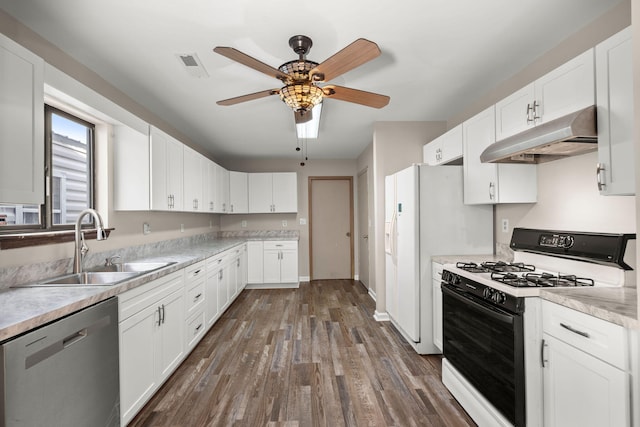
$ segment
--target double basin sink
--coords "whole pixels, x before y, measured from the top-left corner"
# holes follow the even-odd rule
[[[115,264],[108,266],[98,267],[92,271],[87,271],[79,273],[73,273],[20,286],[30,287],[51,286],[111,286],[144,274],[175,264],[177,262],[127,262]]]

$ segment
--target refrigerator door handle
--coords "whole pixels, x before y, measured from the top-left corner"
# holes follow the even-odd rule
[[[391,221],[390,232],[390,241],[389,239],[390,252],[394,265],[396,262],[396,244],[397,234],[396,230],[397,224],[397,214],[394,210]]]

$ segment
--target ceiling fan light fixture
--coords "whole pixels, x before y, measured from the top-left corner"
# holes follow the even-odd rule
[[[282,87],[280,90],[280,96],[282,101],[291,108],[296,111],[306,111],[310,110],[321,102],[324,94],[321,88],[309,83],[295,83]]]
[[[294,60],[283,64],[279,68],[280,71],[290,76],[293,81],[304,81],[309,80],[309,73],[312,69],[316,68],[319,64],[315,62],[306,60]]]

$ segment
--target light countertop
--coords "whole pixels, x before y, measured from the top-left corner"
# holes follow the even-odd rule
[[[251,236],[233,237],[216,239],[190,246],[176,249],[171,249],[141,258],[136,261],[175,261],[176,263],[164,268],[141,275],[115,285],[109,286],[31,287],[8,288],[0,291],[0,341],[3,341],[109,298],[144,284],[235,247],[249,240],[269,240],[273,239],[286,240],[288,236],[268,236]],[[298,240],[297,235],[288,238]]]

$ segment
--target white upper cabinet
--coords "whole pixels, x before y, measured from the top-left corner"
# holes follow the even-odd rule
[[[216,174],[217,170],[217,166],[212,160],[207,160],[206,165],[206,175],[204,189],[205,212],[215,212],[215,204],[217,200],[217,178]]]
[[[297,212],[297,175],[294,171],[290,173],[248,173],[249,203],[249,213]]]
[[[547,122],[595,104],[594,54],[592,48],[502,100],[495,105],[496,111],[496,137],[497,141],[516,134],[541,123]]]
[[[0,202],[24,204],[44,204],[44,62],[41,58],[0,34],[0,68],[2,72],[0,80]]]
[[[182,210],[183,206],[183,144],[162,131],[152,126],[150,129],[151,163],[151,210]]]
[[[247,173],[243,172],[229,171],[229,200],[230,206],[229,213],[248,213],[248,178]]]
[[[205,183],[207,176],[207,159],[199,153],[189,147],[184,146],[183,164],[184,176],[184,184],[183,211],[194,212],[205,212],[208,208],[204,199]]]
[[[114,192],[114,210],[136,210],[145,211],[150,209],[150,164],[149,160],[150,150],[148,126],[145,134],[124,125],[119,125],[113,127],[113,150]]]
[[[462,125],[458,125],[444,134],[433,140],[423,146],[423,162],[432,166],[444,164],[450,164],[461,163],[463,155],[462,144]]]
[[[600,194],[607,195],[635,195],[635,189],[633,123],[634,110],[633,103],[632,42],[632,31],[630,26],[596,46],[595,53],[596,59],[597,120],[598,130],[598,157],[597,178]]]
[[[480,163],[480,154],[490,145],[495,142],[495,110],[493,105],[462,124],[464,161],[463,165],[464,177],[464,204],[526,203],[536,202],[537,192],[536,165],[507,164],[499,163]]]
[[[229,180],[230,178],[229,171],[220,165],[216,165],[216,198],[214,204],[214,212],[219,213],[229,213]]]

